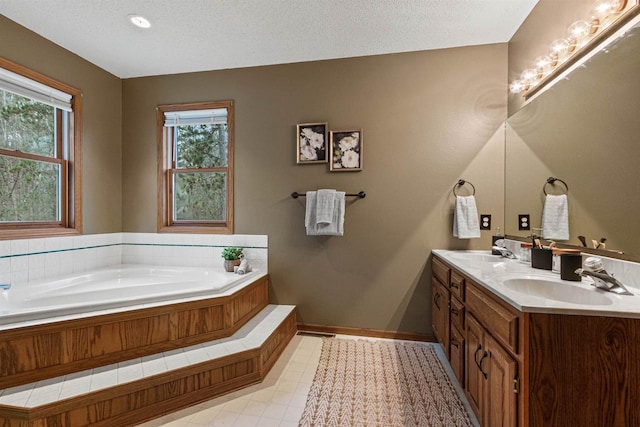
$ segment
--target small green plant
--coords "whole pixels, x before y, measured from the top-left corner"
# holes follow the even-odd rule
[[[222,252],[222,257],[226,260],[234,260],[239,259],[243,252],[243,248],[235,247],[225,247]]]

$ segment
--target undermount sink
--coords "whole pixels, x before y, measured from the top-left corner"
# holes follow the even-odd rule
[[[453,252],[450,256],[455,259],[463,261],[484,262],[499,262],[505,260],[499,255],[491,255],[487,253],[462,252],[461,252]]]
[[[590,305],[610,305],[614,302],[608,296],[595,289],[586,289],[571,285],[547,280],[540,278],[515,278],[502,281],[504,286],[513,290],[529,295],[568,303]]]

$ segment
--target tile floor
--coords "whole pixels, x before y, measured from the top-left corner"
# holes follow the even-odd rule
[[[297,427],[305,406],[307,397],[318,365],[322,347],[322,339],[318,337],[295,335],[263,382],[250,387],[191,407],[139,425],[139,427],[157,427],[162,426],[175,427],[222,426],[245,427]],[[455,387],[473,421],[475,426],[479,426],[459,386]],[[337,338],[350,339],[367,339],[362,337],[338,335]],[[444,364],[448,373],[453,379],[453,374],[448,364]],[[444,355],[440,350],[439,354],[444,361]]]

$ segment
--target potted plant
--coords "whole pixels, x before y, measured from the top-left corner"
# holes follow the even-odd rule
[[[239,266],[243,255],[243,248],[235,247],[225,247],[222,252],[222,258],[224,258],[224,267],[227,272],[234,272],[234,266]]]

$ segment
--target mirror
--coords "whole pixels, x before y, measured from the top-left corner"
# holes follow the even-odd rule
[[[506,121],[505,162],[505,234],[514,237],[530,236],[531,231],[519,231],[518,214],[530,214],[532,227],[540,227],[544,197],[543,188],[548,177],[557,177],[568,184],[570,240],[561,243],[583,247],[577,236],[585,236],[588,247],[592,247],[592,240],[606,239],[606,250],[624,251],[623,258],[640,260],[640,191],[640,78],[640,24],[636,26],[573,72],[517,111]],[[545,185],[549,194],[564,193],[564,186],[559,182]]]

